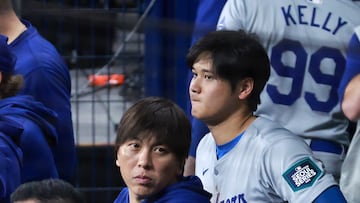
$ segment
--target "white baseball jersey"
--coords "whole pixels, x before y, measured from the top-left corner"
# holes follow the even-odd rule
[[[224,29],[235,30],[242,29],[259,35],[260,40],[267,50],[271,63],[271,76],[261,95],[261,103],[256,114],[278,121],[293,132],[306,138],[317,138],[334,141],[348,145],[347,128],[348,123],[341,111],[337,91],[345,66],[345,57],[348,43],[353,33],[354,26],[360,24],[360,7],[349,0],[228,0],[220,16],[217,29]]]
[[[360,166],[360,121],[358,121],[356,133],[354,135],[350,144],[349,150],[346,158],[343,164],[341,174],[340,185],[341,189],[349,203],[356,203],[360,202],[360,196],[358,192],[358,191],[360,187],[360,174],[359,170]]]
[[[208,133],[200,142],[197,149],[196,168],[196,174],[202,181],[205,189],[214,195],[210,202],[217,203],[223,203],[234,202],[238,203],[251,202],[261,203],[262,202],[283,202],[288,201],[293,203],[297,203],[311,202],[328,187],[337,184],[331,175],[324,173],[321,162],[313,158],[311,151],[308,146],[300,137],[296,136],[276,123],[265,118],[258,117],[247,129],[237,144],[231,150],[218,160],[216,156],[216,144],[211,133]]]
[[[358,190],[360,187],[360,170],[359,172],[360,164],[360,118],[358,118],[357,126],[356,131],[352,138],[347,154],[342,166],[340,183],[340,187],[348,202],[351,203],[360,203],[360,196]],[[356,35],[356,40],[350,42],[352,48],[348,55],[350,57],[348,66],[343,78],[344,82],[340,89],[340,94],[343,95],[346,87],[344,84],[348,84],[349,81],[353,79],[353,77],[358,75],[360,72],[360,26],[355,29]],[[359,110],[354,109],[355,112]],[[360,103],[360,101],[357,102]]]

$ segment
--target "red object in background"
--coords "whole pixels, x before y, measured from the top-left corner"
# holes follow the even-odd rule
[[[96,75],[89,75],[88,78],[89,84],[93,86],[102,86],[109,85],[114,86],[121,85],[124,83],[125,79],[125,75],[123,74],[115,74],[107,75],[109,74],[103,75],[98,75],[94,74]]]

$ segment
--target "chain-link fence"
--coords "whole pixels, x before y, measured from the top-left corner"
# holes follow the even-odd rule
[[[15,5],[20,16],[30,21],[46,39],[52,42],[66,61],[69,67],[72,80],[72,96],[71,100],[75,139],[77,147],[78,157],[75,185],[86,194],[89,202],[112,202],[123,184],[119,172],[114,163],[114,154],[112,146],[115,136],[116,123],[118,123],[123,113],[135,99],[141,98],[144,92],[143,83],[143,45],[144,38],[139,21],[143,12],[144,2],[140,0],[29,0],[23,1],[17,0]]]

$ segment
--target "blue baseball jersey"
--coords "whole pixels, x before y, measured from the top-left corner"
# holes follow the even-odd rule
[[[258,107],[256,114],[279,122],[294,133],[305,138],[316,138],[334,141],[345,145],[349,143],[347,130],[348,122],[341,111],[337,91],[345,69],[346,53],[349,41],[353,33],[354,26],[360,24],[360,7],[350,0],[284,0],[280,1],[264,0],[228,0],[220,16],[217,29],[227,29],[234,30],[243,29],[251,33],[256,33],[264,47],[268,50],[268,54],[271,62],[271,76],[261,95],[261,103]]]
[[[15,67],[15,74],[21,74],[24,78],[24,87],[20,94],[33,96],[36,100],[41,102],[47,107],[51,109],[57,113],[57,124],[56,128],[58,136],[58,143],[53,151],[60,178],[64,179],[71,182],[74,176],[76,160],[76,156],[70,100],[71,84],[70,76],[68,68],[63,59],[59,54],[54,46],[41,36],[36,29],[29,21],[21,20],[26,25],[27,29],[10,44],[10,48],[17,57],[17,61]]]
[[[323,191],[332,186],[336,185],[335,179],[329,174],[325,173],[321,162],[314,158],[310,148],[300,137],[294,135],[289,131],[278,124],[265,118],[258,117],[247,129],[237,144],[232,149],[219,159],[216,157],[216,144],[211,133],[207,134],[200,142],[197,150],[196,165],[196,174],[201,180],[206,190],[213,194],[211,202],[216,203],[239,202],[239,203],[252,202],[284,202],[286,201],[294,203],[313,202]]]

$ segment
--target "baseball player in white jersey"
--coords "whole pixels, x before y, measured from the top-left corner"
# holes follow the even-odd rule
[[[349,203],[360,203],[360,195],[358,191],[360,187],[360,171],[359,173],[360,164],[360,92],[360,26],[355,28],[355,33],[351,39],[348,50],[347,57],[346,69],[339,88],[339,93],[340,101],[342,105],[342,109],[344,113],[350,120],[358,122],[356,131],[351,141],[346,157],[342,166],[340,182],[340,187],[346,198]]]
[[[241,29],[259,35],[261,42],[267,51],[271,62],[271,76],[261,95],[261,101],[256,114],[277,121],[292,132],[304,138],[318,158],[322,160],[327,171],[333,174],[335,178],[339,179],[341,164],[345,156],[345,149],[349,144],[347,128],[348,121],[341,111],[337,90],[345,68],[345,57],[348,43],[353,33],[354,26],[360,24],[360,7],[350,0],[283,0],[279,1],[267,0],[228,0],[223,9],[216,29],[236,30]]]
[[[187,56],[187,63],[193,74],[189,89],[192,108],[191,112],[194,117],[205,122],[211,131],[200,142],[197,149],[197,153],[195,174],[202,180],[205,189],[213,194],[211,202],[217,203],[274,202],[335,202],[339,203],[346,202],[333,176],[324,171],[322,162],[314,158],[311,150],[304,140],[290,132],[279,124],[266,118],[252,115],[260,101],[260,95],[270,75],[270,63],[266,51],[256,39],[243,31],[215,31],[207,34],[191,47]]]

